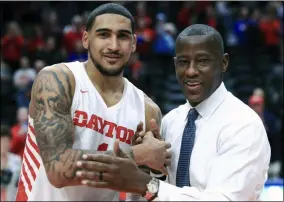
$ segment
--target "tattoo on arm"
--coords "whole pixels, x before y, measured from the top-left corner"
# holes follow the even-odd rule
[[[71,151],[74,140],[74,126],[70,112],[70,108],[72,101],[70,80],[66,72],[65,73],[62,69],[60,73],[56,73],[51,71],[42,71],[38,76],[33,86],[32,101],[31,107],[36,108],[30,112],[32,112],[31,116],[33,117],[37,143],[39,147],[42,159],[48,176],[53,176],[54,180],[69,180],[75,178],[76,168],[75,162],[83,156],[83,150],[73,150]]]

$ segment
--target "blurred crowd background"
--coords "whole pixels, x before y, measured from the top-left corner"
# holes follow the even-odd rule
[[[269,173],[269,179],[274,180],[283,176],[281,164],[283,168],[282,153],[283,129],[282,125],[283,109],[283,5],[280,1],[268,2],[210,2],[206,1],[190,2],[165,2],[161,1],[153,2],[117,2],[128,8],[135,18],[136,24],[136,34],[138,38],[137,52],[133,54],[125,71],[125,76],[154,100],[165,114],[177,106],[184,103],[185,99],[181,92],[175,77],[173,58],[175,51],[175,40],[179,32],[191,24],[200,23],[207,24],[217,29],[223,37],[226,51],[230,57],[230,64],[225,80],[226,87],[235,95],[250,106],[257,112],[264,122],[272,149],[272,155]],[[13,174],[19,172],[18,166],[23,153],[27,129],[28,109],[32,84],[38,72],[44,67],[55,63],[87,60],[87,53],[82,46],[81,39],[88,14],[96,7],[107,2],[73,2],[67,1],[57,2],[53,1],[37,2],[30,1],[28,2],[1,2],[2,11],[1,36],[1,171],[10,169]],[[1,177],[1,189],[11,183],[9,179]],[[14,156],[14,161],[10,164],[6,153]]]

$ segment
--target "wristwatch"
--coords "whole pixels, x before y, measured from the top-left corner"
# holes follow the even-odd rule
[[[157,197],[159,189],[159,180],[153,177],[151,181],[147,184],[147,189],[146,193],[143,197],[148,201],[151,201]]]

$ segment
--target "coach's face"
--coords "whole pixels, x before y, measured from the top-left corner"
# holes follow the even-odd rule
[[[90,31],[84,33],[83,38],[83,44],[86,49],[88,49],[90,58],[96,67],[103,75],[110,76],[116,76],[121,74],[131,55],[131,53],[135,51],[136,47],[136,36],[132,32],[130,19],[127,18],[121,15],[113,14],[103,14],[96,17],[95,21]]]
[[[179,38],[176,43],[176,51],[175,64],[176,74],[178,81],[182,88],[184,94],[187,99],[194,107],[211,95],[216,89],[222,81],[222,72],[226,71],[228,64],[228,55],[222,53],[216,41],[212,40],[212,36],[200,35],[196,36],[183,36]]]

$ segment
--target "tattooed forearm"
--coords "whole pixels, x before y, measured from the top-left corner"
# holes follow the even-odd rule
[[[36,138],[42,160],[44,164],[48,178],[49,178],[50,182],[59,187],[80,184],[79,179],[76,179],[76,162],[81,159],[84,153],[96,153],[94,152],[72,149],[74,141],[74,126],[70,112],[70,108],[72,103],[72,97],[70,79],[67,73],[63,70],[58,69],[57,71],[46,70],[41,72],[34,83],[30,108],[31,116],[34,120],[34,125]]]

